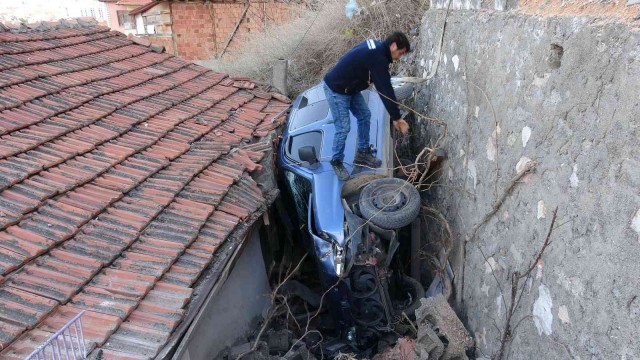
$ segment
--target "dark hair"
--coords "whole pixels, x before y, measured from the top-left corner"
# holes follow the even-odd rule
[[[397,48],[400,49],[406,49],[407,53],[411,51],[410,47],[410,43],[409,40],[405,34],[397,31],[388,36],[386,40],[385,39],[386,44],[390,46],[392,43],[396,43]]]

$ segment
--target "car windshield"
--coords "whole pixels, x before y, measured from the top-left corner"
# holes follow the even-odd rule
[[[327,100],[321,100],[305,106],[297,110],[295,116],[292,120],[290,130],[293,131],[313,123],[317,121],[323,120],[327,118],[329,111],[329,106]],[[302,103],[301,101],[301,105],[304,104],[304,97]]]

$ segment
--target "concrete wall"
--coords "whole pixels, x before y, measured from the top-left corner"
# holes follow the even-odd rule
[[[270,305],[270,288],[262,255],[259,233],[259,226],[255,226],[248,236],[246,247],[243,251],[225,283],[214,298],[208,299],[200,313],[176,353],[173,359],[192,360],[207,360],[214,359],[225,348],[235,345],[238,341],[242,343],[246,342],[246,336],[255,329],[259,321]]]
[[[171,4],[167,2],[161,2],[141,14],[145,18],[147,26],[147,34],[157,34],[161,36],[171,36],[172,32],[171,25],[172,24],[171,17]]]
[[[525,1],[501,7],[492,4],[457,2],[448,19],[438,74],[418,91],[416,108],[446,121],[450,129],[445,148],[448,154],[437,185],[425,194],[427,202],[443,211],[459,240],[452,258],[458,279],[462,279],[462,266],[464,262],[464,291],[457,306],[477,340],[478,356],[490,357],[498,351],[510,290],[510,273],[524,270],[530,265],[541,246],[549,226],[553,209],[558,207],[558,217],[551,244],[525,286],[525,291],[512,325],[524,319],[515,331],[509,359],[640,359],[640,261],[640,146],[640,24],[636,19],[640,6],[616,2],[565,3]],[[447,2],[434,4],[423,18],[415,68],[417,75],[425,77],[436,58]],[[537,170],[523,179],[478,234],[478,239],[468,245],[464,259],[459,243],[491,208],[526,158],[538,162]],[[414,126],[413,149],[420,149],[439,135],[441,129],[422,120]],[[504,13],[493,9],[512,7]]]

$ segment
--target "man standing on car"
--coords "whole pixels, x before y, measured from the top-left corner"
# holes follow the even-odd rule
[[[376,168],[381,167],[381,161],[372,154],[369,140],[370,122],[371,114],[361,92],[369,87],[373,82],[391,118],[394,128],[406,135],[409,128],[407,122],[401,118],[389,71],[389,64],[393,61],[399,59],[410,50],[410,44],[406,35],[400,32],[394,32],[384,41],[368,40],[356,46],[343,56],[331,70],[324,77],[324,92],[334,119],[335,133],[331,163],[338,178],[343,181],[349,179],[349,174],[343,164],[346,138],[350,130],[349,110],[357,120],[358,149],[354,159],[354,165]]]

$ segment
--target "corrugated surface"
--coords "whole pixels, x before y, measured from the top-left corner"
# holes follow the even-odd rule
[[[0,32],[0,340],[1,358],[22,358],[84,308],[84,333],[91,345],[103,350],[105,358],[150,358],[160,350],[182,318],[193,293],[192,287],[213,259],[215,252],[237,225],[264,206],[263,194],[249,174],[261,167],[257,164],[272,145],[259,141],[283,121],[282,115],[274,124],[270,120],[287,106],[285,98],[266,92],[245,79],[236,80],[132,42],[122,35],[105,28],[77,21],[70,27],[52,23],[38,30]]]

